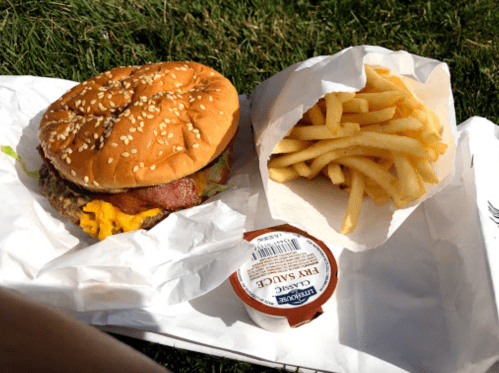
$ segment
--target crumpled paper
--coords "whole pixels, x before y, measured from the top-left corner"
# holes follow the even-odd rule
[[[498,206],[497,176],[490,172],[499,154],[499,132],[497,126],[483,118],[469,119],[459,127],[455,175],[444,190],[419,205],[387,242],[376,249],[358,253],[328,243],[340,266],[338,286],[332,298],[323,307],[324,313],[311,323],[283,334],[266,331],[255,325],[247,315],[242,304],[227,281],[203,296],[168,308],[154,308],[76,315],[82,319],[107,330],[165,344],[275,367],[284,367],[293,372],[296,366],[305,372],[357,373],[368,372],[401,373],[485,373],[499,358],[499,326],[497,304],[499,297],[499,261],[497,255],[499,227],[488,205]]]
[[[332,56],[319,56],[294,64],[258,85],[250,96],[252,108],[251,113],[260,170],[272,217],[286,221],[318,238],[355,251],[362,251],[376,248],[387,240],[420,203],[434,195],[448,184],[452,178],[454,166],[456,123],[448,66],[442,62],[410,54],[404,51],[392,51],[381,47],[360,46],[348,48]],[[274,147],[285,135],[319,99],[329,92],[355,92],[364,87],[366,80],[363,64],[388,68],[400,75],[414,94],[436,112],[443,126],[443,141],[450,146],[446,153],[433,166],[441,182],[436,185],[425,184],[427,192],[423,197],[401,209],[397,209],[391,204],[376,206],[370,199],[365,198],[357,227],[353,233],[347,236],[339,233],[343,218],[348,202],[348,196],[326,180],[316,179],[312,181],[300,178],[284,184],[269,180],[267,164]]]
[[[246,314],[243,305],[234,293],[228,281],[191,300],[167,306],[142,290],[152,304],[144,307],[142,295],[128,302],[135,307],[114,309],[107,304],[117,303],[124,294],[116,281],[132,272],[123,271],[120,276],[106,275],[106,268],[96,265],[89,274],[88,281],[81,285],[67,276],[44,283],[37,282],[37,276],[55,276],[57,271],[78,273],[80,260],[87,256],[113,264],[121,264],[139,257],[136,279],[140,279],[143,269],[154,260],[154,253],[173,259],[168,264],[194,253],[209,253],[193,248],[180,253],[166,248],[166,254],[140,245],[149,243],[152,237],[141,233],[118,255],[116,263],[82,240],[79,228],[66,224],[43,203],[44,199],[37,191],[36,181],[27,177],[13,159],[0,152],[0,198],[2,214],[12,218],[0,220],[0,285],[8,286],[44,303],[68,308],[66,312],[86,322],[117,332],[177,347],[293,370],[298,365],[306,372],[360,373],[365,372],[403,373],[408,372],[484,373],[499,357],[499,327],[497,305],[499,289],[498,225],[491,206],[499,207],[497,189],[499,174],[494,172],[499,154],[499,129],[484,118],[473,118],[459,126],[455,176],[446,188],[420,205],[379,249],[356,253],[328,243],[339,264],[339,282],[335,294],[324,306],[324,313],[311,323],[285,334],[271,333],[256,326]],[[29,168],[39,160],[36,153],[24,153],[25,144],[36,146],[36,126],[40,111],[74,83],[55,79],[27,77],[0,77],[0,145],[10,145],[26,160]],[[254,148],[249,122],[249,102],[241,96],[242,121],[228,190],[209,200],[244,217],[244,231],[281,224],[271,218],[258,169],[258,158]],[[127,294],[131,297],[138,294],[140,283]],[[158,271],[155,284],[165,283]],[[46,263],[46,272],[37,267],[39,262]],[[207,210],[200,206],[200,221]],[[91,300],[80,307],[76,300]],[[163,285],[168,294],[174,294],[171,287]],[[64,271],[60,269],[65,262],[70,263]],[[177,281],[189,285],[186,277]],[[156,272],[164,264],[157,261]],[[44,229],[54,233],[46,237]],[[185,214],[178,219],[192,219]],[[24,202],[33,197],[34,203]],[[92,284],[92,277],[100,279]]]
[[[251,191],[248,174],[241,170],[227,181],[231,188],[200,206],[172,214],[151,230],[130,232],[110,237],[101,242],[83,233],[81,229],[59,216],[39,190],[36,179],[28,177],[14,159],[0,152],[0,204],[2,208],[0,219],[0,283],[51,305],[77,311],[146,307],[159,304],[165,306],[193,299],[216,287],[249,258],[253,246],[242,239],[244,230],[254,227],[253,221],[248,221],[247,216],[254,216],[260,197]],[[57,79],[22,76],[18,77],[0,77],[0,145],[9,146],[19,154],[29,169],[38,169],[42,162],[36,150],[38,123],[47,106],[76,83]],[[237,150],[233,164],[246,164],[245,155],[250,144],[243,136],[236,142]],[[241,109],[248,113],[248,104]],[[241,120],[241,126],[250,127]]]

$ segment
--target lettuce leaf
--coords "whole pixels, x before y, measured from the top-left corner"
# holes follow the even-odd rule
[[[2,152],[12,157],[18,161],[19,161],[22,169],[29,177],[38,179],[40,176],[39,177],[39,172],[38,170],[32,171],[28,171],[27,168],[26,163],[22,160],[21,156],[14,151],[10,146],[6,146],[2,145],[0,148],[1,152]]]

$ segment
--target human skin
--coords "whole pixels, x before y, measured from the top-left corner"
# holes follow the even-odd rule
[[[118,373],[128,372],[133,373],[166,373],[170,372],[139,352],[91,326],[68,316],[57,310],[32,301],[13,291],[0,287],[0,364],[2,372],[9,373],[68,372],[95,373],[99,372]]]

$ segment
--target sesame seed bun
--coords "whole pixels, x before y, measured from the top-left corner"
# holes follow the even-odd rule
[[[76,184],[93,191],[118,192],[131,188],[164,184],[194,173],[208,164],[224,150],[235,135],[239,118],[239,101],[237,91],[227,79],[213,69],[195,62],[162,62],[140,66],[115,68],[90,79],[72,88],[48,108],[40,124],[38,137],[45,156],[63,177]]]

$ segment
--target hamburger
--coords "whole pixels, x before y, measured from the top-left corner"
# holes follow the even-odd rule
[[[39,145],[38,149],[44,161],[40,171],[39,183],[41,190],[58,213],[81,227],[92,236],[101,239],[113,234],[144,228],[149,230],[172,212],[197,205],[224,188],[223,184],[229,171],[231,148],[236,134],[239,117],[239,101],[237,92],[231,82],[213,69],[195,62],[161,62],[112,69],[75,86],[48,107],[41,120],[38,133]]]

